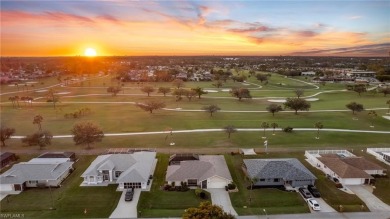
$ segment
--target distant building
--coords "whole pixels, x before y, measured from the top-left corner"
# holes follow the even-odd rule
[[[1,166],[0,168],[2,168],[8,165],[17,160],[16,155],[14,153],[6,152],[1,152],[0,156],[1,160]]]
[[[71,161],[75,161],[76,159],[75,153],[73,152],[47,152],[42,154],[37,158],[68,158],[70,162]]]
[[[367,71],[357,70],[353,70],[355,71],[346,72],[346,75],[350,77],[356,78],[365,77],[374,77],[376,76],[376,72],[372,71]]]
[[[301,72],[301,76],[315,76],[316,74],[316,72],[310,71],[306,72]]]
[[[368,153],[374,156],[379,160],[387,164],[388,165],[390,165],[390,148],[367,148],[367,153]]]

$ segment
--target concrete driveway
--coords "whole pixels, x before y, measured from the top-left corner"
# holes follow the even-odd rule
[[[211,195],[212,204],[220,206],[224,211],[233,215],[236,216],[238,215],[233,207],[231,203],[230,197],[228,193],[225,189],[206,189]]]
[[[311,213],[326,212],[338,212],[329,205],[321,198],[314,198],[318,203],[320,206],[321,210],[319,211],[314,211],[309,205],[309,210],[310,208]]]
[[[122,192],[120,199],[116,208],[112,213],[109,218],[137,218],[137,204],[140,196],[141,190],[139,189],[135,189],[134,192],[133,200],[131,201],[125,201],[125,196],[126,190]]]
[[[358,196],[367,206],[370,210],[372,212],[376,212],[385,211],[390,212],[390,206],[384,203],[378,198],[374,195],[373,195],[371,191],[372,187],[365,185],[349,185],[351,186],[347,186],[350,190]]]

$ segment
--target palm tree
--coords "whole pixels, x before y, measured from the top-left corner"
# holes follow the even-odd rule
[[[376,111],[372,110],[370,110],[368,114],[370,116],[371,122],[371,126],[369,127],[373,128],[375,126],[373,124],[374,120],[377,116],[377,115]]]
[[[387,114],[390,114],[390,99],[386,102],[389,106]]]
[[[320,122],[316,122],[314,125],[315,128],[317,128],[317,135],[316,139],[319,139],[319,130],[323,128],[323,124]]]
[[[16,96],[14,97],[17,104],[18,108],[20,108],[19,102],[20,98],[19,96]]]
[[[33,120],[33,124],[37,124],[38,126],[39,131],[42,131],[41,122],[42,124],[43,118],[41,115],[36,115]]]
[[[273,134],[271,135],[275,135],[275,128],[278,128],[278,124],[276,123],[271,123],[271,125],[270,125],[273,129]]]
[[[13,108],[15,108],[15,97],[9,97],[9,99],[12,103]]]
[[[264,129],[263,134],[263,138],[262,136],[263,139],[267,137],[265,137],[265,132],[268,127],[269,129],[269,124],[266,122],[262,122],[261,124],[261,128],[263,128]]]

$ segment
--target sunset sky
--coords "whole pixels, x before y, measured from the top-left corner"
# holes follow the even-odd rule
[[[9,1],[1,1],[1,56],[68,56],[83,55],[86,48],[94,48],[98,55],[239,55],[284,55],[389,56],[390,46],[390,0],[380,1],[375,0],[357,1],[352,0],[344,1],[308,1],[304,0],[296,1],[285,0],[265,1],[129,1],[122,0],[104,1],[89,0],[70,1],[38,1],[34,0],[22,1],[17,0]]]

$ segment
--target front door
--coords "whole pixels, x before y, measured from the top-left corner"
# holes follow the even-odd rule
[[[15,191],[22,191],[22,188],[20,184],[14,184],[14,187]]]
[[[202,181],[202,187],[203,189],[207,189],[207,180],[203,180],[205,181]]]

